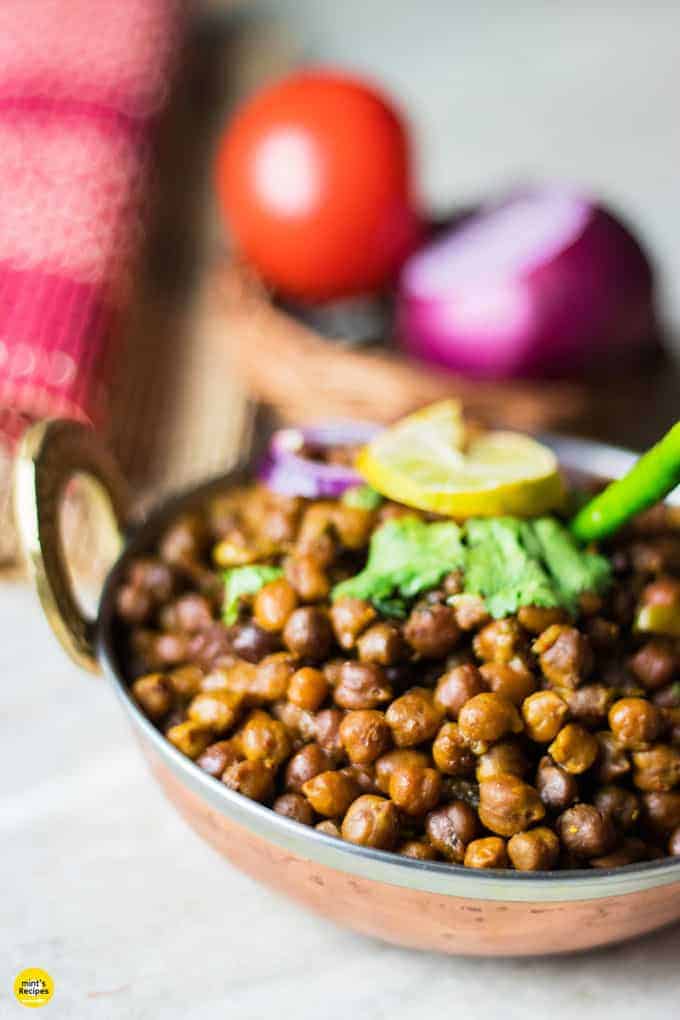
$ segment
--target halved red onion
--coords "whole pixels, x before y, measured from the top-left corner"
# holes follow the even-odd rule
[[[311,498],[337,498],[350,488],[363,484],[363,479],[353,468],[340,464],[331,464],[306,456],[303,449],[310,446],[320,450],[327,450],[335,447],[364,445],[380,430],[377,424],[367,422],[339,420],[302,428],[285,428],[274,433],[266,456],[257,475],[272,491],[287,495],[295,495]]]
[[[482,210],[411,257],[402,269],[397,310],[398,334],[405,349],[421,358],[473,376],[494,377],[567,375],[581,372],[606,357],[628,356],[655,339],[652,269],[639,244],[623,224],[595,202],[564,189],[546,188],[518,194],[499,204]]]

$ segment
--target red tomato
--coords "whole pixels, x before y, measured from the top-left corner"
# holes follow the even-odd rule
[[[256,95],[239,111],[223,136],[217,159],[217,189],[225,220],[241,250],[268,282],[289,295],[309,301],[319,301],[377,290],[387,283],[416,244],[421,229],[411,196],[409,147],[405,127],[388,103],[366,83],[344,75],[317,71],[298,73]]]

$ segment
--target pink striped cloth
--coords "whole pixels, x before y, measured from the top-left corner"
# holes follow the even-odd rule
[[[179,13],[178,0],[0,0],[0,444],[10,448],[27,422],[46,416],[67,416],[97,424],[106,419],[109,340],[139,240],[141,203],[150,124],[165,96]]]

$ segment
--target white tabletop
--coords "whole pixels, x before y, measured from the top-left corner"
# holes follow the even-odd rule
[[[680,926],[618,948],[568,958],[497,960],[447,958],[397,949],[330,926],[242,876],[191,832],[156,788],[107,681],[78,673],[55,644],[27,586],[5,582],[0,584],[2,706],[0,710],[0,825],[3,853],[0,918],[0,1018],[23,1015],[11,992],[14,975],[25,967],[42,967],[53,976],[56,991],[43,1016],[62,1019],[201,1020],[213,1016],[255,1020],[293,1016],[298,1020],[421,1020],[425,1017],[453,1016],[470,1020],[525,1020],[531,1009],[556,1020],[625,1019],[668,1020],[677,1013]]]

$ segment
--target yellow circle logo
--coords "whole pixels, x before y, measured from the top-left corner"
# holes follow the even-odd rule
[[[27,968],[17,975],[14,982],[14,993],[18,1002],[30,1008],[35,1008],[43,1006],[49,1002],[54,993],[54,983],[52,977],[45,971],[39,968]]]

